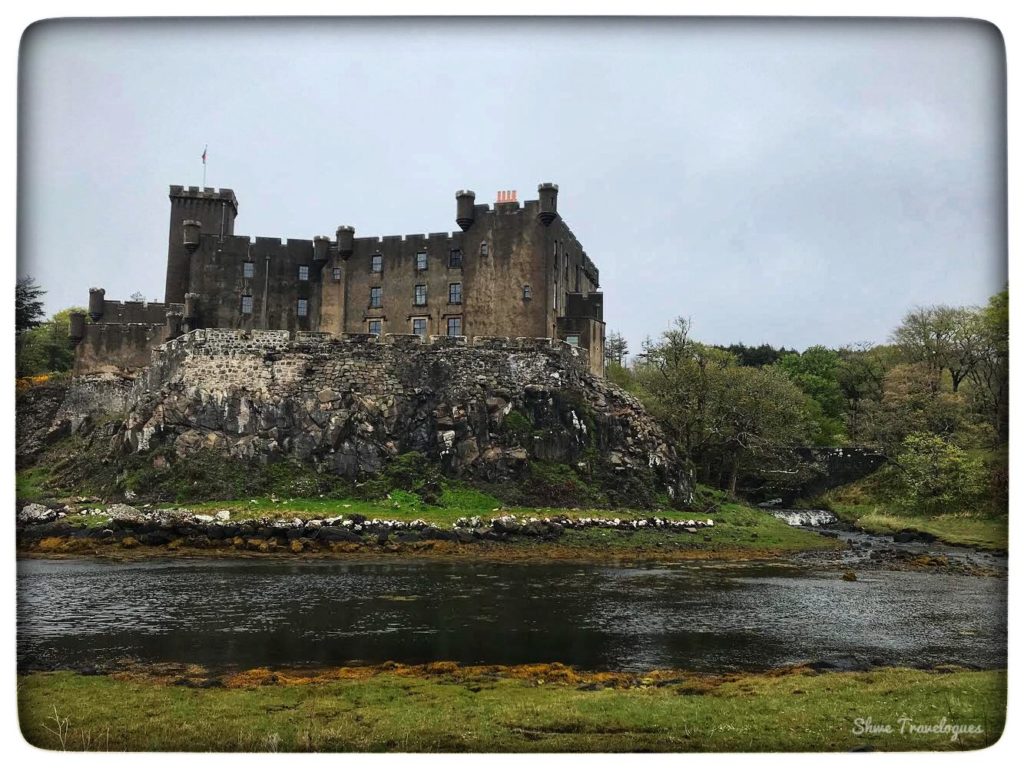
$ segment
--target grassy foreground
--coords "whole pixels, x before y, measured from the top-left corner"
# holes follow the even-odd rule
[[[1008,517],[957,515],[944,515],[930,516],[903,514],[896,514],[877,504],[848,504],[832,502],[829,506],[838,517],[871,533],[891,534],[904,530],[911,530],[930,534],[945,543],[991,550],[1008,550]]]
[[[955,750],[983,748],[999,739],[1005,718],[1006,675],[996,671],[923,671],[900,669],[818,674],[804,668],[773,674],[706,677],[663,671],[640,677],[595,673],[587,675],[565,667],[473,668],[441,663],[418,668],[391,665],[370,669],[341,669],[310,679],[258,670],[217,679],[215,687],[191,687],[148,678],[85,676],[73,672],[37,673],[20,677],[18,702],[21,731],[31,744],[45,749],[165,751],[831,751],[870,747],[882,750]],[[980,727],[981,733],[910,732],[909,726],[943,725]]]

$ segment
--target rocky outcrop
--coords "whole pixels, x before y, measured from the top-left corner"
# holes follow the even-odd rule
[[[211,451],[241,460],[268,462],[285,457],[314,464],[318,470],[356,479],[376,475],[396,456],[415,451],[440,464],[447,474],[497,483],[520,476],[531,463],[558,464],[614,487],[640,483],[683,504],[692,494],[681,460],[640,403],[618,387],[589,373],[584,351],[551,339],[453,338],[387,337],[381,341],[361,335],[337,339],[308,334],[292,341],[286,332],[263,331],[197,330],[164,345],[155,352],[152,364],[140,373],[126,399],[126,415],[113,445],[121,454],[158,452],[163,462]]]
[[[16,395],[16,456],[19,464],[29,461],[38,455],[56,435],[54,426],[57,414],[68,393],[68,381],[53,381],[29,387]]]

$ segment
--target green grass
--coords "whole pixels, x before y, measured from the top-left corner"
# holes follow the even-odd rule
[[[983,515],[955,514],[928,516],[893,513],[883,505],[873,504],[846,504],[839,502],[830,502],[829,507],[840,518],[872,533],[891,534],[903,530],[910,530],[928,533],[949,544],[968,546],[985,549],[1008,550],[1008,518]]]
[[[390,499],[378,501],[325,499],[283,499],[261,498],[187,505],[194,512],[211,513],[225,509],[232,511],[232,521],[266,517],[311,519],[352,514],[409,521],[419,518],[439,526],[449,527],[460,517],[478,515],[486,519],[501,514],[514,514],[520,517],[565,515],[572,518],[591,517],[630,519],[644,518],[652,514],[676,520],[712,518],[716,524],[711,528],[699,529],[697,534],[671,533],[649,529],[632,532],[592,528],[567,532],[558,542],[568,548],[591,549],[649,550],[665,545],[710,552],[733,552],[737,550],[773,554],[815,549],[839,548],[841,544],[835,540],[789,526],[763,511],[738,504],[723,504],[710,514],[664,510],[656,513],[640,510],[624,510],[502,507],[494,497],[471,490],[446,490],[440,501],[448,506],[426,505],[411,493],[393,492]]]
[[[635,688],[584,690],[576,683],[484,673],[476,675],[411,675],[385,671],[369,677],[303,684],[198,689],[61,672],[32,674],[19,678],[18,705],[22,733],[31,744],[46,749],[61,749],[55,718],[67,718],[64,747],[71,750],[190,751],[674,751],[842,751],[868,746],[883,750],[959,750],[985,747],[999,738],[1005,718],[1006,675],[996,671],[931,672],[890,669],[858,673],[751,675],[716,681],[685,676]],[[899,733],[901,716],[919,725],[940,722],[980,726],[984,732],[952,739],[949,734]],[[857,718],[892,726],[893,734],[855,734]]]
[[[37,466],[22,470],[16,472],[16,497],[19,501],[28,502],[36,501],[47,498],[53,495],[49,470],[44,467]]]

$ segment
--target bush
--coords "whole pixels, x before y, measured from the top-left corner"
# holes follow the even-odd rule
[[[985,495],[990,476],[982,460],[971,456],[964,450],[936,435],[927,433],[912,433],[902,441],[897,463],[900,469],[899,480],[903,503],[916,513],[937,514],[962,511],[973,511]]]

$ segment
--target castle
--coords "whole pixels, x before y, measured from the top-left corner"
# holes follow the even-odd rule
[[[603,376],[605,329],[598,271],[557,211],[558,185],[539,184],[538,199],[519,203],[514,191],[500,192],[494,205],[477,205],[474,191],[456,192],[456,222],[461,232],[421,235],[355,237],[353,226],[338,226],[335,238],[287,239],[235,235],[238,202],[233,190],[170,186],[171,212],[164,302],[108,301],[102,288],[90,288],[88,312],[72,315],[70,333],[76,348],[75,373],[131,373],[149,364],[153,348],[195,329],[280,330],[295,336],[315,333],[367,341],[409,337],[525,337],[559,339],[586,351],[590,373]]]

